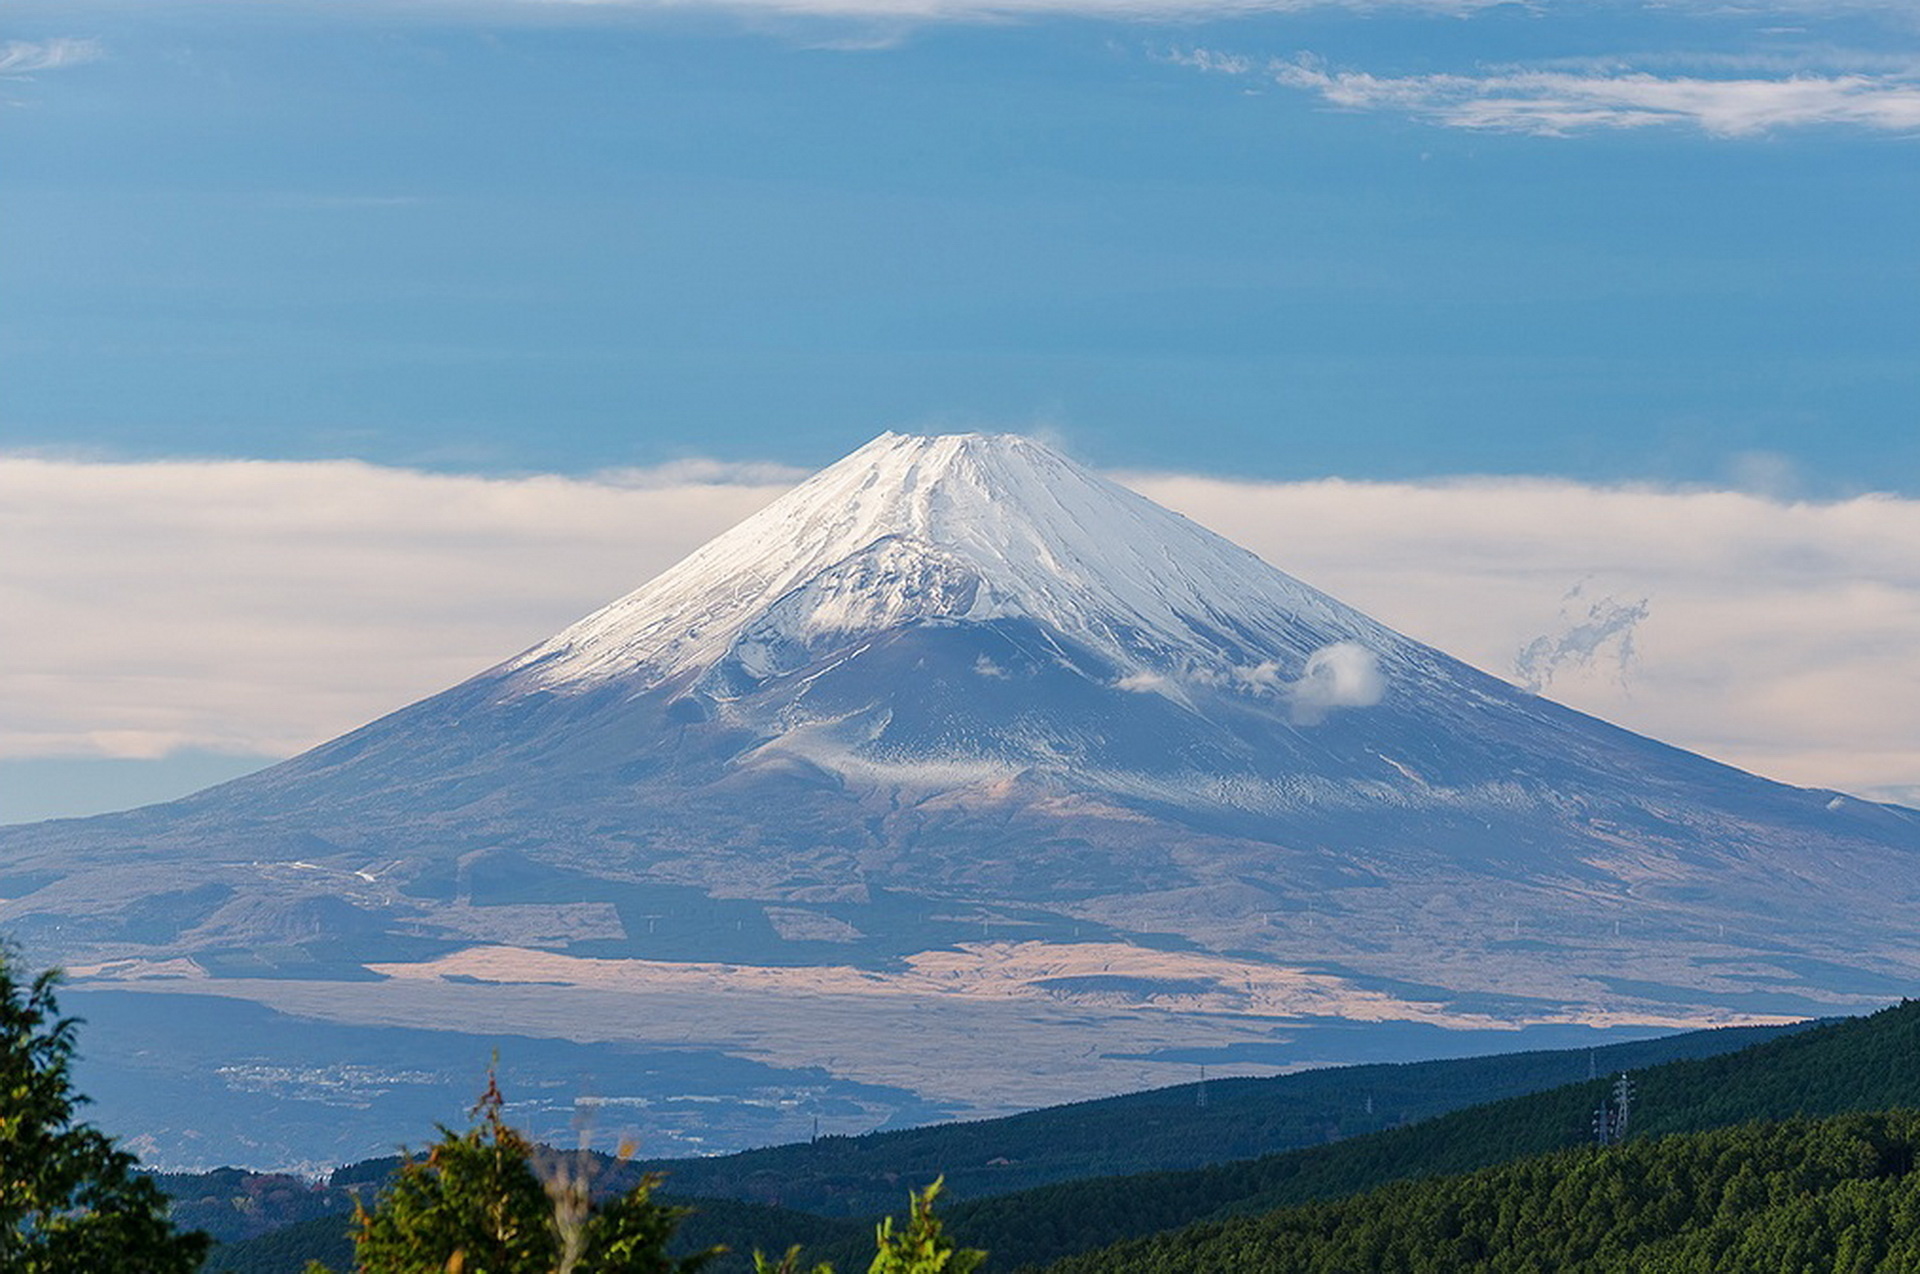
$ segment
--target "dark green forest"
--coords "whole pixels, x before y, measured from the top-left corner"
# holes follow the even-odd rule
[[[1859,1272],[1920,1269],[1920,1176],[1913,1171],[1920,1140],[1920,1112],[1906,1111],[1767,1123],[1561,1151],[1459,1176],[1400,1182],[1353,1198],[1188,1228],[1073,1257],[1049,1267],[1050,1274],[1307,1274],[1560,1271],[1564,1274],[1656,1274],[1661,1271]]]
[[[945,1176],[949,1201],[988,1198],[1061,1181],[1198,1167],[1339,1140],[1419,1121],[1459,1108],[1564,1085],[1587,1076],[1730,1052],[1806,1028],[1801,1025],[1701,1031],[1589,1049],[1548,1050],[1458,1059],[1329,1068],[1267,1078],[1209,1079],[1202,1107],[1197,1083],[1042,1109],[1008,1117],[842,1137],[706,1159],[645,1161],[639,1169],[665,1173],[675,1194],[756,1201],[833,1215],[870,1217],[898,1207],[903,1190]]]
[[[952,1228],[965,1242],[995,1252],[995,1269],[1049,1261],[1118,1241],[1206,1221],[1359,1193],[1399,1179],[1461,1173],[1579,1145],[1589,1138],[1593,1112],[1603,1099],[1609,1082],[1604,1078],[1458,1111],[1410,1126],[1317,1147],[1195,1170],[1068,1182],[1007,1196],[959,1203],[949,1211]],[[1920,1002],[1905,1002],[1867,1017],[1825,1023],[1722,1056],[1675,1061],[1633,1072],[1638,1094],[1633,1127],[1638,1138],[1749,1122],[1920,1106]]]

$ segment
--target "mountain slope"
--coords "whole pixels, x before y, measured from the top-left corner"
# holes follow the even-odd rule
[[[271,769],[162,807],[6,830],[0,842],[1,921],[41,957],[157,992],[173,977],[304,1013],[444,1026],[481,1020],[544,1036],[627,1030],[652,1041],[704,1041],[921,1093],[975,1114],[1169,1081],[1195,1060],[1254,1067],[1349,1060],[1367,1050],[1316,1024],[1369,1022],[1385,1033],[1585,1024],[1666,1028],[1819,1013],[1896,996],[1920,974],[1920,814],[1773,783],[1624,731],[1524,692],[1375,622],[1208,532],[1024,438],[885,436],[830,468],[633,594],[500,666]],[[1001,1042],[996,1066],[949,1045],[980,1031]],[[902,1037],[890,1024],[934,1006],[940,1024]],[[350,997],[323,988],[345,978],[366,983]],[[540,999],[506,987],[566,987]]]

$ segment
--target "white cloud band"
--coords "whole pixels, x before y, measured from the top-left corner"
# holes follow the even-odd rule
[[[784,490],[788,472],[686,467],[599,479],[454,477],[347,462],[95,463],[0,458],[0,756],[153,756],[188,747],[286,755],[486,668],[637,584]],[[1511,676],[1515,652],[1556,624],[1570,585],[1584,580],[1589,596],[1651,599],[1632,632],[1638,658],[1629,684],[1613,668],[1562,660],[1550,686],[1555,697],[1630,727],[1784,779],[1855,789],[1920,781],[1920,501],[1877,496],[1813,504],[1732,492],[1607,488],[1550,480],[1423,483],[1270,483],[1145,474],[1130,483],[1391,624],[1494,672]],[[1364,669],[1332,668],[1325,689],[1343,703],[1366,698]]]

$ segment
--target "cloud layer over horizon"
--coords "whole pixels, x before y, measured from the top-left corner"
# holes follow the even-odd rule
[[[0,677],[0,757],[159,757],[188,750],[286,756],[481,671],[637,585],[788,488],[791,470],[697,462],[590,478],[453,476],[353,462],[102,462],[0,457],[0,530],[13,550],[0,561],[7,663]],[[1639,731],[1787,781],[1859,791],[1920,783],[1920,501],[1873,495],[1816,504],[1732,491],[1595,486],[1556,479],[1277,483],[1147,473],[1122,480],[1391,625],[1517,683],[1540,678],[1553,697]]]

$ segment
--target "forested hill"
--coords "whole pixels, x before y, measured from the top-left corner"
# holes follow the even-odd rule
[[[1117,1241],[1202,1221],[1358,1193],[1397,1179],[1464,1172],[1580,1144],[1589,1136],[1592,1113],[1604,1098],[1606,1078],[1450,1113],[1422,1123],[1341,1142],[1196,1170],[1067,1182],[1010,1195],[960,1203],[950,1211],[954,1230],[965,1242],[994,1251],[996,1269],[1055,1259]],[[1634,1072],[1638,1094],[1633,1117],[1636,1136],[1707,1129],[1755,1120],[1920,1106],[1920,1002],[1906,1002],[1868,1017],[1825,1023],[1721,1056],[1671,1062]]]
[[[944,1175],[949,1199],[975,1199],[1078,1178],[1192,1168],[1378,1131],[1466,1106],[1558,1086],[1589,1075],[1729,1052],[1808,1027],[1800,1025],[1724,1028],[1584,1049],[1548,1050],[1410,1063],[1329,1068],[1273,1077],[1208,1080],[1204,1106],[1196,1083],[1047,1108],[1001,1118],[846,1136],[706,1158],[646,1160],[629,1165],[628,1173],[661,1172],[673,1195],[739,1199],[834,1216],[872,1217],[898,1207],[905,1191]],[[194,1174],[155,1174],[183,1224],[206,1229],[225,1241],[246,1238],[295,1220],[351,1206],[346,1190],[384,1183],[398,1161],[390,1155],[345,1166],[308,1198],[284,1199],[291,1177],[226,1170]]]
[[[899,1209],[907,1190],[945,1174],[952,1200],[980,1199],[1045,1183],[1121,1173],[1187,1168],[1376,1131],[1468,1105],[1563,1084],[1597,1070],[1637,1069],[1674,1058],[1716,1055],[1808,1028],[1798,1025],[1701,1031],[1601,1047],[1318,1070],[1271,1078],[1209,1079],[1202,1107],[1197,1083],[1039,1110],[1005,1118],[844,1137],[697,1160],[660,1160],[631,1166],[666,1173],[668,1194],[695,1203],[703,1214],[693,1228],[705,1235],[707,1219],[726,1209],[716,1199],[733,1198],[859,1220],[846,1247],[856,1255],[868,1239],[868,1218]],[[309,1256],[340,1263],[340,1224],[314,1216],[350,1208],[350,1190],[377,1188],[398,1162],[389,1156],[342,1167],[327,1184],[311,1185],[280,1175],[225,1170],[199,1174],[156,1174],[183,1225],[210,1230],[223,1243],[207,1269],[296,1274]],[[809,1226],[788,1240],[828,1245],[830,1232]],[[1173,1225],[1199,1214],[1185,1213],[1164,1222]]]
[[[1601,1047],[1325,1069],[1274,1077],[1207,1080],[1204,1106],[1197,1083],[1036,1110],[1008,1117],[820,1140],[705,1159],[652,1161],[639,1166],[665,1174],[672,1194],[757,1201],[832,1215],[874,1216],[899,1207],[906,1191],[944,1175],[950,1200],[978,1199],[1060,1181],[1131,1173],[1187,1169],[1375,1132],[1472,1105],[1560,1086],[1586,1076],[1726,1053],[1808,1028],[1805,1023],[1784,1027],[1723,1028]]]
[[[958,1199],[945,1213],[958,1240],[993,1252],[992,1269],[1002,1270],[1085,1254],[1061,1270],[1295,1268],[1290,1265],[1234,1265],[1226,1257],[1242,1239],[1265,1260],[1307,1261],[1298,1268],[1352,1268],[1341,1219],[1391,1207],[1432,1233],[1499,1236],[1569,1202],[1552,1184],[1558,1174],[1598,1172],[1608,1199],[1697,1170],[1683,1149],[1669,1163],[1644,1143],[1661,1134],[1696,1132],[1767,1120],[1920,1107],[1920,1002],[1905,1002],[1868,1017],[1816,1024],[1727,1053],[1707,1055],[1717,1038],[1694,1036],[1656,1042],[1696,1055],[1656,1065],[1622,1065],[1617,1049],[1595,1055],[1596,1070],[1632,1069],[1637,1092],[1628,1144],[1599,1156],[1587,1146],[1593,1113],[1609,1088],[1608,1076],[1454,1111],[1423,1122],[1327,1144],[1198,1169],[1068,1181],[1004,1195]],[[1208,1106],[1173,1105],[1178,1089],[978,1125],[956,1125],[672,1166],[682,1170],[667,1189],[684,1197],[695,1168],[714,1168],[756,1189],[786,1181],[796,1193],[837,1200],[858,1196],[881,1171],[899,1174],[874,1213],[897,1210],[925,1155],[933,1168],[974,1169],[979,1157],[1056,1136],[1063,1150],[1055,1165],[1103,1144],[1091,1135],[1075,1142],[1074,1120],[1089,1112],[1102,1121],[1131,1110],[1145,1148],[1180,1143],[1163,1132],[1169,1125],[1207,1125],[1253,1095],[1302,1094],[1306,1079],[1325,1085],[1315,1100],[1362,1104],[1373,1094],[1376,1119],[1399,1114],[1382,1096],[1396,1080],[1419,1079],[1415,1094],[1458,1067],[1587,1065],[1583,1051],[1408,1067],[1374,1067],[1273,1080],[1210,1084]],[[1808,1215],[1748,1202],[1752,1183],[1702,1186],[1716,1212],[1736,1209],[1725,1225],[1700,1221],[1708,1204],[1684,1195],[1672,1215],[1627,1207],[1584,1215],[1541,1241],[1566,1244],[1533,1266],[1548,1269],[1563,1257],[1584,1269],[1755,1268],[1738,1263],[1689,1265],[1705,1243],[1739,1254],[1777,1227],[1803,1223],[1863,1243],[1844,1210],[1855,1205],[1886,1217],[1911,1197],[1874,1182],[1899,1175],[1912,1124],[1889,1118],[1807,1132],[1751,1130],[1696,1142],[1717,1170],[1760,1145],[1781,1164],[1759,1189],[1806,1187]],[[808,1258],[864,1264],[865,1236],[817,1218],[807,1223]],[[1396,1189],[1343,1211],[1331,1204],[1280,1216],[1275,1210],[1356,1196],[1400,1181]],[[1487,1186],[1444,1186],[1432,1179],[1477,1171]],[[744,1227],[749,1217],[709,1203],[712,1221]],[[1588,1251],[1578,1245],[1618,1223],[1621,1238]],[[217,1251],[210,1270],[251,1252],[245,1243]],[[1307,1233],[1325,1236],[1327,1248],[1285,1248]],[[1103,1253],[1094,1249],[1150,1235],[1150,1243]],[[1544,1169],[1517,1164],[1523,1157],[1558,1154]],[[1101,1134],[1117,1146],[1125,1141],[1124,1121]],[[1882,1143],[1894,1147],[1871,1168],[1865,1156]],[[1189,1267],[1168,1263],[1190,1249],[1198,1253]],[[1152,1116],[1156,1100],[1169,1112],[1163,1124]],[[368,1178],[384,1174],[371,1162],[358,1170]],[[1350,1241],[1376,1242],[1363,1226]],[[235,1263],[234,1269],[299,1268]],[[1453,1256],[1433,1269],[1464,1268]],[[1502,1189],[1514,1192],[1512,1208],[1500,1203]],[[852,1169],[835,1156],[852,1151]],[[1763,1268],[1801,1268],[1765,1261]]]
[[[1704,1271],[1856,1271],[1920,1269],[1920,1174],[1913,1172],[1920,1143],[1920,1112],[1906,1111],[1757,1124],[1557,1152],[1459,1176],[1399,1182],[1356,1197],[1183,1229],[1062,1261],[1049,1274],[1321,1274],[1555,1270],[1565,1274],[1653,1274]]]

